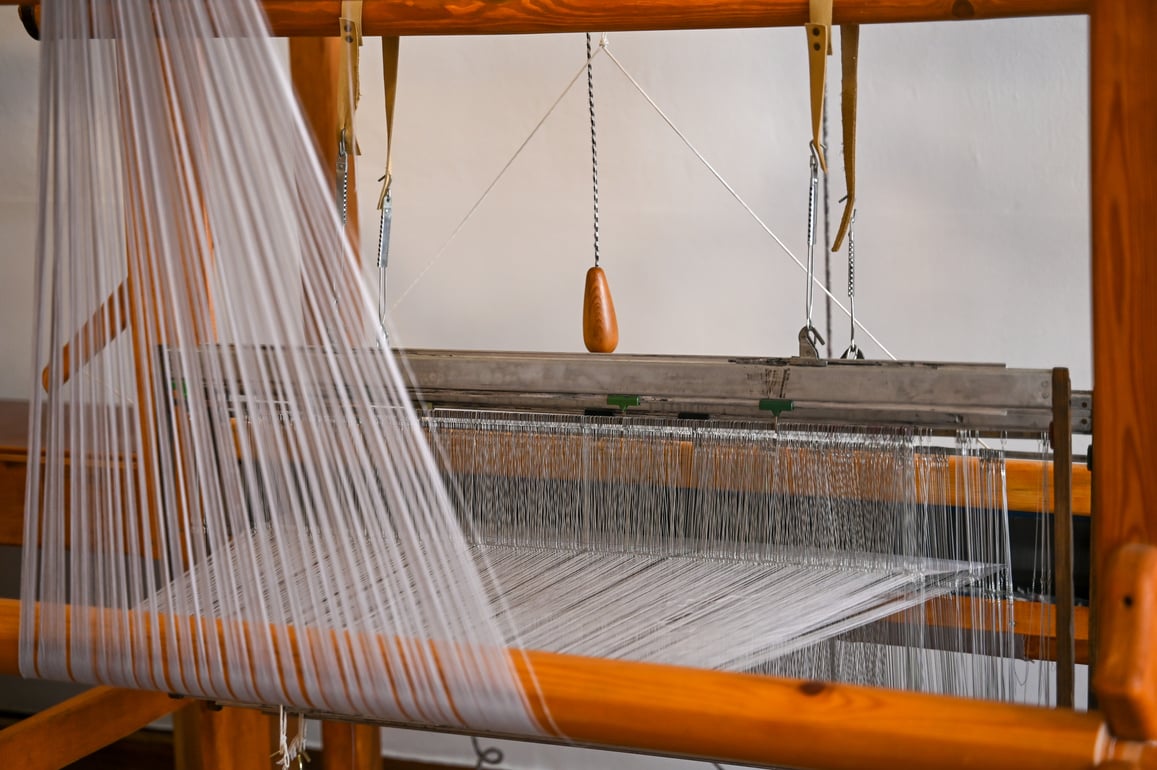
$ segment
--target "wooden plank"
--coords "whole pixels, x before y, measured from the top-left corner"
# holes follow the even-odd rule
[[[204,702],[193,702],[174,715],[174,750],[176,770],[271,770],[277,745],[276,733],[277,717],[252,709],[232,707],[219,708]]]
[[[0,756],[16,762],[25,770],[57,770],[138,730],[185,705],[187,701],[164,694],[105,687],[96,687],[0,731]]]
[[[1157,44],[1157,4],[1149,0],[1095,0],[1090,21],[1091,71],[1091,203],[1093,344],[1094,380],[1098,398],[1094,442],[1096,481],[1093,491],[1092,556],[1093,608],[1100,615],[1097,583],[1113,553],[1128,543],[1157,544],[1157,381],[1157,358],[1141,353],[1157,333],[1157,184]],[[1101,642],[1097,628],[1093,631],[1094,656]],[[1106,635],[1105,645],[1115,642]]]
[[[809,20],[809,0],[642,0],[615,2],[604,0],[575,0],[528,3],[523,0],[489,0],[483,3],[466,0],[411,0],[403,3],[392,0],[364,0],[364,35],[373,36],[554,33],[600,31],[708,29],[801,26]],[[1091,0],[834,0],[833,13],[834,24],[868,24],[985,19],[1087,13]],[[341,0],[263,0],[274,35],[294,37],[337,35]],[[0,0],[0,5],[27,5],[29,0]],[[34,2],[37,19],[40,5]]]
[[[510,661],[548,740],[565,738],[582,744],[759,765],[807,766],[823,770],[891,770],[896,767],[952,769],[982,767],[986,770],[1086,770],[1108,760],[1129,757],[1154,762],[1157,745],[1108,740],[1099,714],[1037,708],[864,687],[533,652],[511,652]],[[194,633],[219,640],[214,655],[231,656],[224,639],[262,637],[272,645],[271,653],[289,677],[295,669],[301,683],[301,662],[321,654],[312,644],[379,651],[388,662],[383,676],[405,676],[410,654],[436,661],[452,653],[439,644],[364,635],[334,629],[320,632],[294,628],[257,629],[247,624],[197,619],[151,618],[142,613],[129,618],[130,632],[143,634],[142,644],[155,645],[162,660],[191,643],[191,638],[153,637],[151,629],[164,626],[180,637]],[[73,608],[71,622],[109,623],[126,619]],[[233,762],[239,743],[233,743],[216,768],[247,767]],[[216,747],[245,737],[231,732],[214,741]],[[443,667],[439,676],[448,679],[470,674]]]

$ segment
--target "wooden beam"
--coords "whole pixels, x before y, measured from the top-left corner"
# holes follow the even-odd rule
[[[854,686],[536,652],[511,651],[510,661],[547,741],[567,740],[587,745],[759,765],[807,766],[823,770],[889,770],[898,766],[947,770],[982,767],[986,770],[1087,770],[1112,760],[1134,759],[1157,762],[1157,744],[1109,740],[1100,715]],[[449,654],[438,642],[428,642],[415,652],[414,643],[332,629],[324,632],[293,627],[259,630],[250,624],[190,618],[151,617],[143,613],[127,617],[131,633],[142,633],[142,643],[156,649],[162,660],[193,643],[184,634],[219,640],[213,656],[230,659],[226,638],[265,638],[272,646],[271,653],[286,672],[302,671],[300,662],[322,654],[314,644],[380,651],[382,658],[396,661],[397,670],[386,669],[385,676],[402,676],[408,655],[419,654],[428,662]],[[73,608],[70,622],[125,623],[125,615]],[[449,680],[462,674],[445,668],[439,674]],[[152,629],[166,627],[166,634],[154,638]],[[236,768],[237,764],[220,764],[215,767]]]
[[[824,683],[673,668],[618,661],[581,659],[537,654],[514,659],[522,675],[537,677],[542,707],[561,733],[579,744],[621,746],[657,753],[718,758],[722,761],[845,770],[889,770],[893,768],[974,768],[1020,770],[1095,767],[1127,750],[1154,751],[1136,744],[1124,745],[1106,741],[1098,715]]]
[[[525,0],[490,0],[481,3],[468,0],[363,0],[364,35],[375,36],[571,33],[591,31],[670,30],[803,26],[809,19],[809,0],[640,0],[613,2],[606,0],[550,0],[532,3]],[[834,24],[867,24],[985,19],[1087,13],[1091,0],[834,0],[833,13]],[[274,35],[293,37],[337,36],[341,0],[263,0]],[[0,5],[29,5],[28,0],[0,0]],[[40,5],[32,3],[37,18]]]
[[[1157,358],[1142,352],[1157,335],[1157,190],[1157,47],[1157,4],[1149,0],[1095,0],[1090,23],[1092,305],[1094,379],[1097,395],[1096,431],[1093,443],[1096,473],[1092,527],[1092,595],[1095,617],[1101,617],[1097,583],[1106,572],[1108,560],[1120,547],[1132,543],[1157,544]],[[1093,629],[1094,657],[1102,641],[1097,628]],[[1111,647],[1115,642],[1106,635],[1103,643]]]
[[[56,770],[74,762],[138,730],[185,705],[187,701],[164,694],[107,687],[96,687],[0,731],[0,757],[6,757],[25,770]]]

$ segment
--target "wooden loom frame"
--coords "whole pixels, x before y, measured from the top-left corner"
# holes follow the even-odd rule
[[[572,662],[544,658],[538,678],[564,696],[550,706],[563,731],[580,742],[748,762],[871,768],[897,765],[1023,767],[1157,766],[1157,658],[1146,637],[1157,620],[1157,571],[1150,549],[1157,544],[1157,477],[1146,465],[1157,453],[1156,361],[1133,352],[1157,327],[1150,296],[1157,287],[1157,232],[1151,227],[1157,215],[1157,65],[1157,4],[1138,0],[836,0],[834,23],[871,23],[1089,12],[1091,45],[1092,251],[1094,372],[1098,399],[1094,509],[1094,653],[1099,670],[1094,684],[1103,711],[1085,715],[862,688],[598,661],[576,668]],[[803,25],[807,20],[807,3],[800,0],[707,0],[625,3],[591,0],[533,6],[510,0],[456,6],[431,0],[408,4],[365,0],[365,34],[448,34]],[[275,33],[326,35],[337,29],[338,0],[266,0]],[[8,643],[11,626],[0,626],[0,642]],[[0,653],[0,668],[8,669],[6,653]]]

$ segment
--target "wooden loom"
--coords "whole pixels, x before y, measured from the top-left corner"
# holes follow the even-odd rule
[[[1148,257],[1157,239],[1149,226],[1157,212],[1157,190],[1149,172],[1157,162],[1157,56],[1148,45],[1157,28],[1157,9],[1144,0],[1051,1],[1047,0],[896,0],[889,2],[848,1],[835,3],[834,23],[863,23],[1086,12],[1091,15],[1094,370],[1098,393],[1096,448],[1097,474],[1092,501],[1095,546],[1092,656],[1101,711],[1085,715],[843,686],[681,670],[638,664],[541,658],[535,664],[554,719],[566,734],[581,743],[737,761],[825,767],[889,767],[896,766],[1089,767],[1113,762],[1117,766],[1157,764],[1151,740],[1157,739],[1157,662],[1148,644],[1149,625],[1157,621],[1156,566],[1150,549],[1157,544],[1157,519],[1145,507],[1157,504],[1157,479],[1143,466],[1157,442],[1145,428],[1157,424],[1148,389],[1157,375],[1157,363],[1129,354],[1157,324],[1145,301],[1157,282],[1157,268]],[[807,21],[807,3],[778,0],[651,4],[629,7],[587,0],[560,8],[502,2],[456,8],[438,3],[402,5],[365,0],[365,34],[437,34],[800,25]],[[266,3],[275,33],[326,35],[335,29],[340,2],[283,1]],[[14,666],[15,613],[9,602],[0,608],[0,663],[6,672]],[[55,712],[11,735],[0,733],[0,748],[6,751],[62,725]],[[158,714],[158,704],[141,696],[138,716],[142,724]],[[64,712],[65,720],[85,709]],[[326,43],[309,43],[324,52]]]

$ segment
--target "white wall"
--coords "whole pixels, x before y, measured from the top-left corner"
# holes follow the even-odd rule
[[[899,358],[1002,362],[1024,366],[1070,366],[1076,387],[1091,386],[1088,269],[1087,47],[1084,18],[865,28],[861,42],[858,251],[859,316]],[[580,303],[584,272],[591,262],[589,164],[584,78],[576,85],[456,240],[433,262],[449,235],[584,61],[581,35],[548,37],[414,39],[403,41],[397,115],[394,239],[388,279],[390,304],[423,272],[425,276],[394,310],[399,338],[412,346],[555,350],[581,350]],[[623,352],[793,355],[803,316],[803,275],[706,172],[604,56],[596,62],[601,172],[603,257],[618,307]],[[806,55],[800,29],[611,35],[611,49],[718,170],[798,255],[804,255],[808,125]],[[9,9],[0,20],[0,251],[4,263],[0,294],[0,397],[23,397],[29,390],[36,174],[36,50]],[[375,41],[367,41],[364,57],[360,168],[367,274],[376,239],[376,179],[382,162],[380,75]],[[466,738],[391,735],[386,744],[396,752],[467,758]],[[521,766],[587,766],[591,760],[524,747],[510,756]],[[843,190],[838,117],[832,116],[832,218]],[[844,295],[843,256],[832,259],[836,296]],[[836,319],[836,352],[847,344],[846,322]],[[650,760],[619,758],[614,765],[652,765]]]

